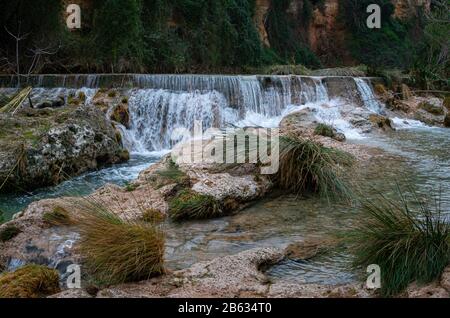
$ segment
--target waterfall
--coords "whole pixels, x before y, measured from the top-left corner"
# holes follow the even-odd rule
[[[211,127],[217,128],[254,126],[267,127],[277,127],[284,116],[293,111],[300,110],[305,105],[314,110],[317,121],[331,124],[350,137],[358,137],[349,120],[349,112],[353,109],[362,110],[354,104],[354,96],[358,96],[362,99],[365,110],[376,113],[381,113],[383,108],[374,95],[370,83],[367,79],[347,77],[319,77],[288,75],[284,76],[258,75],[198,75],[110,74],[102,74],[82,75],[70,74],[68,75],[32,75],[21,81],[23,85],[27,84],[35,87],[32,94],[54,96],[72,94],[77,95],[81,90],[86,97],[86,104],[90,104],[93,97],[99,88],[120,88],[129,95],[129,107],[131,118],[130,129],[118,126],[121,130],[125,146],[133,152],[141,153],[167,150],[172,148],[174,142],[171,138],[173,132],[178,128],[192,129],[195,121],[202,121],[204,131]],[[0,76],[0,87],[13,87],[17,79],[13,76]]]
[[[382,113],[382,106],[374,95],[373,90],[368,82],[365,80],[361,78],[354,78],[357,88],[363,102],[365,108],[373,112],[378,114]]]
[[[321,78],[317,78],[294,76],[227,76],[215,75],[211,76],[191,75],[136,75],[134,79],[142,89],[133,90],[129,102],[132,121],[130,130],[124,134],[125,142],[131,146],[132,151],[140,153],[158,151],[171,148],[175,143],[170,137],[176,128],[186,128],[192,131],[195,120],[202,122],[203,130],[211,127],[222,128],[229,126],[257,126],[276,127],[289,107],[296,104],[328,101],[327,90]]]

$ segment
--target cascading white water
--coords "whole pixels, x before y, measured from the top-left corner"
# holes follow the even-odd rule
[[[354,78],[357,88],[360,94],[365,107],[366,108],[371,111],[375,113],[380,114],[382,111],[382,106],[374,95],[373,90],[370,85],[367,81],[361,78]]]
[[[133,91],[129,102],[132,121],[131,129],[124,133],[125,144],[130,145],[132,151],[141,153],[159,151],[171,148],[175,142],[171,139],[173,131],[177,128],[186,128],[192,131],[195,120],[202,122],[204,130],[211,127],[222,128],[229,126],[256,126],[273,127],[277,125],[285,114],[287,108],[299,101],[307,103],[328,101],[327,90],[321,78],[304,78],[292,76],[237,76],[161,75],[153,76],[149,75],[136,80],[143,86],[152,88],[141,89]],[[292,83],[299,82],[300,90]]]

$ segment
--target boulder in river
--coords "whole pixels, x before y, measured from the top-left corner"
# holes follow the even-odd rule
[[[124,161],[128,157],[123,155],[123,149],[115,134],[115,130],[102,112],[95,107],[68,107],[37,109],[25,108],[14,115],[8,114],[0,114],[0,125],[2,129],[0,136],[0,182],[3,186],[1,192],[24,190],[30,190],[60,183],[70,177],[107,165]]]

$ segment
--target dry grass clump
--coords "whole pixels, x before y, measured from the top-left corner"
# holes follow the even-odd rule
[[[91,203],[77,211],[77,225],[81,234],[80,251],[84,258],[85,265],[98,284],[107,285],[143,280],[164,273],[164,257],[165,237],[162,231],[153,224],[135,221],[126,221],[99,205]]]
[[[59,275],[57,271],[40,265],[30,264],[32,265],[27,265],[11,273],[5,273],[0,276],[0,298],[35,298],[44,297],[60,292],[59,281]]]
[[[341,176],[344,166],[351,166],[355,159],[349,154],[339,150],[331,148],[327,148],[311,140],[288,136],[282,136],[280,139],[280,167],[275,179],[276,184],[281,188],[290,190],[297,194],[302,194],[308,191],[316,192],[327,199],[332,198],[351,198],[351,190]]]
[[[61,207],[57,206],[50,212],[45,212],[43,216],[43,221],[50,226],[69,226],[73,224],[73,221],[70,216],[68,211],[65,209]]]
[[[365,213],[360,222],[349,236],[354,246],[355,256],[355,267],[366,267],[371,264],[378,264],[381,269],[381,295],[386,296],[394,296],[401,292],[412,282],[429,283],[440,277],[443,271],[450,264],[450,224],[448,220],[444,220],[439,198],[436,199],[434,204],[424,203],[413,193],[413,200],[409,202],[399,190],[400,196],[398,200],[387,198],[381,194],[377,200],[363,202],[363,209]]]

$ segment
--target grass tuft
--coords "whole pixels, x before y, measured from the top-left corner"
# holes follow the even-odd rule
[[[13,225],[7,225],[4,229],[0,230],[0,242],[6,242],[12,239],[22,232],[21,231],[18,227],[17,227]]]
[[[165,219],[165,215],[158,210],[154,209],[148,209],[143,212],[142,220],[149,223],[156,224],[162,223]]]
[[[450,224],[443,219],[440,204],[440,198],[436,198],[434,204],[426,203],[419,199],[413,190],[413,199],[410,204],[399,189],[400,200],[389,199],[382,195],[376,201],[363,201],[363,209],[366,215],[349,236],[354,248],[355,256],[354,267],[365,266],[376,263],[381,269],[381,294],[387,297],[394,296],[401,292],[411,283],[416,281],[420,284],[429,283],[439,278],[443,271],[450,264]]]
[[[331,126],[321,123],[316,126],[315,131],[314,130],[315,135],[318,135],[332,138],[333,136],[334,138],[335,134],[334,130]]]
[[[99,285],[109,285],[142,280],[164,273],[164,254],[165,240],[163,232],[157,227],[152,224],[134,221],[125,221],[103,207],[99,205],[90,203],[77,213],[77,224],[81,233],[80,251],[84,258],[84,262],[89,272]]]
[[[61,207],[56,207],[50,212],[45,212],[43,216],[43,219],[45,223],[51,226],[69,226],[73,224],[73,222],[69,215],[68,211]]]
[[[59,276],[57,271],[40,265],[30,264],[32,265],[27,265],[11,273],[5,273],[0,276],[0,298],[35,298],[44,297],[58,293],[60,291],[59,284]]]
[[[315,142],[310,140],[287,136],[282,136],[280,139],[280,166],[275,179],[276,184],[281,188],[290,190],[299,195],[309,191],[315,192],[328,199],[333,198],[341,198],[348,199],[352,196],[350,189],[346,183],[341,177],[343,167],[352,165],[354,161],[354,157],[345,152],[331,148],[327,148]]]
[[[172,220],[177,221],[197,219],[206,219],[224,216],[224,209],[218,200],[211,196],[199,194],[191,190],[186,189],[181,191],[173,198],[169,201],[169,216]]]

